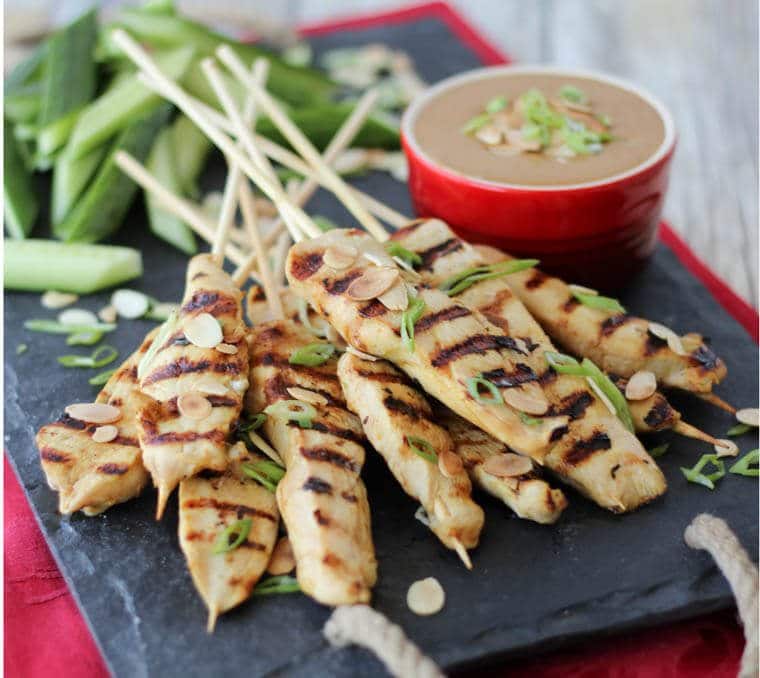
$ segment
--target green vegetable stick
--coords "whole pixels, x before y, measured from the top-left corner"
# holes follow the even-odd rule
[[[42,80],[49,41],[44,41],[37,46],[28,56],[16,65],[9,75],[5,78],[4,85],[4,93],[6,97],[33,83],[40,84]]]
[[[74,206],[90,180],[94,175],[108,151],[108,145],[103,145],[92,150],[78,158],[74,158],[68,145],[56,159],[53,170],[52,194],[51,199],[51,220],[54,225],[61,224]]]
[[[38,82],[35,82],[16,88],[12,94],[6,94],[4,100],[4,108],[5,118],[13,122],[20,123],[31,123],[35,122],[41,109],[42,95],[42,84]]]
[[[182,114],[177,116],[171,127],[172,143],[175,163],[184,194],[192,198],[197,198],[200,192],[197,182],[213,145],[206,135],[186,116]]]
[[[142,261],[140,252],[131,248],[103,245],[67,244],[52,240],[28,239],[23,241],[6,241],[5,246],[4,271],[4,283],[7,289],[39,292],[51,290],[88,294],[120,284],[142,275]]]
[[[13,238],[25,238],[31,231],[37,216],[39,207],[33,184],[33,180],[25,165],[16,140],[7,121],[4,121],[4,212],[6,232]]]

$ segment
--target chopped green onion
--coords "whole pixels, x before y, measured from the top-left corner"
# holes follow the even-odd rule
[[[603,114],[599,114],[595,117],[600,123],[606,127],[611,127],[612,123],[612,119],[609,115]]]
[[[588,358],[583,359],[582,366],[586,371],[586,376],[590,377],[607,397],[613,405],[619,418],[630,432],[634,431],[632,418],[625,397],[610,379]]]
[[[691,468],[680,467],[682,472],[688,481],[705,486],[711,490],[715,487],[714,482],[725,476],[725,467],[723,461],[715,454],[705,454],[699,460],[695,466]],[[716,470],[712,473],[706,474],[702,472],[704,468],[708,464],[712,464]]]
[[[99,342],[103,336],[103,332],[97,331],[88,331],[82,332],[73,333],[67,337],[66,342],[67,345],[83,345],[90,346]]]
[[[247,462],[242,464],[242,470],[245,475],[255,480],[274,493],[279,482],[285,474],[285,470],[277,464],[272,461],[262,459],[254,462]]]
[[[149,320],[164,322],[170,318],[172,313],[176,308],[176,304],[169,302],[162,302],[150,297],[150,307],[143,317]]]
[[[540,262],[536,259],[515,259],[515,260],[500,262],[493,264],[469,268],[445,280],[439,287],[451,297],[457,295],[477,282],[483,280],[492,279],[516,273],[534,267]]]
[[[410,266],[414,267],[422,263],[422,259],[420,255],[404,247],[398,243],[393,241],[387,241],[385,244],[385,248],[389,255],[393,257],[397,257]]]
[[[508,101],[505,96],[497,96],[492,99],[486,104],[485,108],[486,112],[490,114],[494,114],[499,112],[506,108]]]
[[[245,432],[253,430],[256,430],[261,427],[266,420],[266,415],[262,413],[258,413],[249,420],[239,425],[238,430]]]
[[[728,469],[730,473],[750,477],[756,477],[760,476],[760,467],[756,466],[760,463],[760,449],[755,449],[747,453]],[[753,463],[756,468],[749,468]]]
[[[499,405],[503,404],[503,399],[496,385],[481,376],[475,376],[469,378],[466,383],[469,394],[480,404],[491,405]],[[489,391],[491,398],[486,398],[480,392],[480,386]]]
[[[230,525],[220,534],[215,543],[213,550],[213,554],[220,554],[229,552],[239,547],[247,538],[252,525],[252,518],[244,518]]]
[[[477,131],[490,121],[490,114],[486,113],[482,113],[470,119],[461,129],[462,133],[467,134],[471,134]]]
[[[54,334],[73,334],[89,332],[101,332],[105,333],[110,332],[116,329],[116,324],[110,323],[97,323],[85,325],[70,325],[51,320],[41,319],[33,319],[24,322],[24,328],[31,331]]]
[[[16,346],[16,355],[21,355],[27,351],[28,349],[28,345],[24,343],[21,343]]]
[[[560,374],[568,374],[578,376],[588,376],[585,370],[576,359],[568,355],[553,351],[545,351],[544,355],[548,365],[554,369],[554,371]]]
[[[424,459],[434,464],[438,462],[438,457],[435,449],[430,442],[423,438],[406,435],[406,441],[412,451]]]
[[[312,419],[317,416],[317,412],[313,406],[298,400],[293,399],[291,400],[282,400],[272,404],[265,408],[264,413],[279,419],[296,422],[302,428],[308,429],[312,427]]]
[[[669,448],[669,443],[665,443],[665,444],[658,446],[648,450],[649,455],[653,458],[657,458],[662,456],[666,453]]]
[[[138,364],[137,374],[138,379],[142,379],[159,350],[167,340],[177,324],[178,318],[178,310],[175,308],[168,319],[162,325],[147,351]]]
[[[335,351],[335,345],[328,343],[312,343],[294,350],[289,357],[288,362],[293,365],[300,365],[313,367],[322,365],[330,359]]]
[[[106,384],[111,377],[118,369],[110,369],[102,372],[94,376],[88,380],[89,385],[98,386]]]
[[[260,582],[253,590],[253,595],[264,595],[288,593],[299,592],[301,589],[296,578],[288,575],[280,575],[278,576],[272,576]]]
[[[519,417],[522,423],[529,426],[534,426],[542,424],[542,420],[538,418],[532,417],[527,414],[523,412],[518,412]]]
[[[415,325],[419,320],[424,312],[426,305],[425,301],[419,297],[413,297],[409,302],[407,310],[403,312],[401,320],[401,336],[403,344],[410,352],[414,352],[415,348]]]
[[[587,100],[585,93],[577,87],[570,85],[564,85],[560,90],[560,97],[572,103],[585,104]]]
[[[297,299],[298,305],[298,312],[299,320],[306,329],[316,336],[321,337],[326,337],[327,324],[325,324],[320,328],[312,325],[309,315],[309,304],[303,299],[299,298]]]
[[[734,426],[727,431],[726,436],[733,437],[742,435],[755,428],[747,424],[739,423]]]
[[[616,299],[604,296],[573,291],[572,294],[580,303],[588,307],[601,310],[612,311],[621,313],[625,313],[626,309]]]
[[[72,355],[62,356],[58,358],[58,362],[65,367],[90,368],[95,368],[104,366],[112,362],[118,357],[118,350],[112,346],[108,345],[102,345],[96,349],[90,356]]]

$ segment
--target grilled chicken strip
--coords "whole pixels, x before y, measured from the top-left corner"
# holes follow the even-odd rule
[[[110,442],[97,442],[92,438],[97,426],[74,419],[65,414],[55,422],[42,427],[36,437],[42,465],[49,487],[59,492],[59,511],[66,515],[81,509],[88,516],[96,515],[116,504],[124,502],[140,494],[148,479],[148,473],[143,464],[137,434],[136,415],[140,404],[137,380],[137,364],[149,347],[156,333],[155,329],[148,335],[139,349],[126,360],[110,378],[98,395],[95,402],[108,404],[121,409],[121,418],[115,424],[118,428],[118,436]]]
[[[565,414],[570,418],[565,433],[555,438],[554,445],[544,461],[545,465],[601,505],[615,511],[630,511],[662,494],[666,487],[664,476],[640,443],[594,394],[586,380],[576,376],[557,374],[547,363],[545,352],[556,350],[548,337],[509,287],[511,276],[480,280],[453,297],[458,303],[482,313],[491,324],[499,328],[525,349],[524,362],[544,385],[553,412]],[[463,271],[486,263],[474,248],[456,236],[443,221],[432,219],[419,221],[394,233],[393,240],[418,255],[421,261],[417,268],[426,283],[437,286]]]
[[[203,470],[223,471],[227,464],[227,438],[241,411],[243,398],[248,386],[248,354],[245,339],[246,327],[242,319],[241,292],[210,255],[198,255],[191,260],[188,267],[185,296],[175,324],[169,321],[161,338],[161,344],[150,360],[140,366],[140,388],[147,397],[138,417],[139,436],[144,461],[159,492],[157,517],[161,517],[168,497],[179,482]],[[199,314],[210,314],[221,324],[226,353],[216,348],[204,348],[191,343],[185,335],[185,327]],[[179,398],[187,394],[196,394],[211,403],[210,414],[181,414]]]
[[[246,476],[242,468],[243,464],[264,458],[248,451],[242,443],[238,443],[229,449],[229,465],[225,473],[209,472],[181,481],[179,492],[179,541],[194,583],[209,611],[208,630],[212,631],[217,617],[248,599],[258,581],[267,568],[278,535],[279,517],[274,494],[254,480]],[[250,520],[250,527],[247,537],[239,546],[227,552],[214,552],[223,541],[225,530],[239,522]]]
[[[445,430],[435,423],[430,406],[422,394],[409,382],[408,378],[386,361],[374,361],[364,360],[350,353],[345,353],[338,362],[338,374],[349,408],[359,416],[368,439],[374,448],[382,455],[391,471],[406,493],[420,502],[428,516],[431,530],[447,548],[459,551],[466,565],[470,559],[460,550],[475,548],[484,522],[484,512],[471,498],[471,482],[463,465],[455,472],[446,472],[442,464],[424,458],[415,452],[409,444],[417,438],[428,442],[440,460],[442,455],[455,455],[451,438]]]
[[[567,423],[567,416],[547,416],[535,427],[524,423],[515,407],[488,403],[485,397],[474,397],[467,388],[478,388],[471,380],[483,376],[503,379],[498,396],[509,402],[519,399],[542,409],[548,406],[538,381],[527,382],[526,373],[512,348],[513,341],[488,323],[480,314],[452,301],[440,291],[406,283],[409,288],[425,302],[425,310],[415,327],[415,350],[411,352],[400,338],[401,312],[388,310],[380,300],[356,301],[347,294],[348,287],[357,279],[375,275],[384,268],[395,268],[395,264],[379,243],[361,231],[335,229],[318,238],[298,243],[291,248],[286,266],[286,273],[294,293],[307,301],[356,349],[388,360],[420,383],[425,391],[437,398],[466,418],[518,450],[541,461],[551,445],[552,436]],[[350,266],[339,269],[328,266],[324,261],[325,251],[338,248],[361,253]],[[378,266],[369,260],[385,264]]]
[[[246,411],[256,413],[275,403],[308,397],[316,412],[309,428],[303,428],[297,423],[269,414],[263,426],[266,434],[285,462],[286,474],[277,486],[277,502],[288,532],[297,565],[297,577],[302,590],[319,602],[330,606],[369,602],[377,568],[371,533],[369,506],[365,487],[359,476],[364,462],[364,438],[359,420],[347,410],[333,359],[318,367],[291,365],[289,359],[294,350],[316,342],[309,330],[283,319],[254,327],[249,336],[251,388],[246,399]],[[306,397],[302,391],[288,392],[294,388],[309,391]]]
[[[726,376],[726,365],[706,344],[701,335],[692,332],[680,337],[684,350],[683,356],[671,349],[666,341],[649,332],[649,321],[623,313],[591,308],[578,302],[567,284],[538,270],[534,269],[510,275],[509,282],[514,292],[552,337],[573,354],[589,358],[605,371],[627,377],[641,370],[652,371],[661,385],[699,393],[707,393]],[[478,247],[479,254],[489,263],[507,260],[509,256],[491,247]]]

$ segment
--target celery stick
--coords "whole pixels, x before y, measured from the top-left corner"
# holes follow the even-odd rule
[[[72,112],[81,108],[91,100],[96,90],[96,66],[93,56],[97,35],[97,18],[95,10],[91,10],[55,34],[50,40],[45,61],[41,109],[39,118],[38,152],[44,156],[49,156],[65,143],[75,122]]]
[[[15,122],[29,122],[36,121],[41,108],[41,101],[42,87],[41,83],[33,82],[16,88],[13,93],[5,95],[4,102],[4,110],[5,118]]]
[[[137,118],[151,112],[161,105],[163,99],[155,94],[139,81],[136,72],[128,77],[121,79],[93,102],[82,112],[72,133],[69,144],[73,158],[77,158],[103,143],[115,134],[129,125]],[[179,80],[193,61],[193,50],[189,48],[182,48],[156,56],[156,61],[163,72],[172,80]]]
[[[108,145],[104,144],[92,150],[79,158],[74,158],[68,145],[58,157],[54,163],[51,204],[51,220],[54,225],[60,224],[72,209],[108,151]]]
[[[42,76],[48,47],[48,41],[44,41],[37,46],[27,57],[17,64],[8,76],[4,79],[4,93],[6,97],[16,92],[20,89],[31,84],[37,84],[41,83]]]
[[[51,290],[88,294],[123,283],[142,275],[142,261],[140,252],[130,248],[104,245],[68,244],[50,240],[29,239],[21,241],[5,241],[4,284],[7,289],[41,292]]]
[[[146,204],[151,230],[155,235],[190,255],[194,254],[198,250],[194,235],[187,225],[180,219],[162,208],[159,201],[150,193],[146,191]],[[174,193],[181,193],[181,184],[175,157],[172,131],[172,127],[165,127],[156,139],[146,164],[147,168],[156,178],[163,185]]]
[[[56,236],[68,242],[98,242],[118,229],[137,191],[137,186],[127,175],[122,172],[113,159],[115,152],[119,150],[127,151],[140,161],[144,161],[159,131],[166,123],[172,109],[171,105],[165,104],[147,118],[136,120],[119,135],[110,150],[109,155],[102,164],[94,180],[63,222],[53,227]]]
[[[32,178],[25,166],[16,141],[6,120],[4,124],[4,212],[6,232],[13,238],[25,238],[31,231],[37,216],[39,207],[33,184]]]
[[[209,153],[213,146],[207,136],[186,116],[181,114],[177,116],[171,128],[174,161],[184,194],[194,198],[198,196],[200,192],[197,181],[202,171]]]

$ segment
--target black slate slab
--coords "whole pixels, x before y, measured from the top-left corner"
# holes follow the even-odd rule
[[[661,463],[671,488],[665,497],[633,515],[618,517],[605,513],[569,490],[571,505],[557,526],[542,527],[516,519],[500,504],[481,498],[488,517],[481,545],[473,555],[475,570],[470,574],[412,516],[416,507],[399,489],[377,456],[370,456],[365,473],[371,500],[373,529],[381,573],[373,602],[448,670],[470,667],[565,644],[575,640],[680,619],[732,605],[730,591],[705,554],[692,552],[683,543],[682,532],[693,516],[704,510],[726,518],[748,550],[755,553],[758,539],[757,480],[727,476],[714,492],[685,482],[678,466],[692,465],[707,447],[675,438]],[[60,337],[27,334],[20,326],[26,318],[53,315],[40,307],[38,295],[5,294],[5,446],[54,553],[114,674],[122,677],[225,675],[349,676],[383,675],[382,667],[363,650],[332,650],[319,633],[330,611],[300,595],[258,598],[221,619],[213,636],[205,634],[205,612],[186,571],[176,537],[175,505],[161,523],[153,522],[154,492],[94,519],[58,516],[55,497],[45,484],[32,440],[37,427],[57,416],[64,404],[94,396],[87,372],[58,368],[54,356],[67,352]],[[741,406],[757,403],[757,346],[663,245],[646,271],[621,297],[632,311],[655,318],[678,330],[702,329],[728,363],[730,375],[718,392]],[[436,19],[322,36],[313,40],[317,50],[379,40],[408,50],[429,82],[477,65],[477,58]],[[147,271],[137,287],[164,300],[180,299],[186,259],[146,233],[144,213],[136,208],[118,240],[143,249]],[[406,589],[413,580],[434,574],[448,592],[445,610],[433,618],[417,618],[405,608]],[[731,425],[729,416],[685,395],[672,398],[690,422],[719,435]],[[371,175],[357,183],[401,210],[410,211],[405,188],[384,175]],[[109,340],[126,355],[150,327],[150,322],[123,322]],[[311,208],[340,221],[346,215],[329,196],[320,193]],[[105,304],[106,294],[84,300],[81,305],[95,310]],[[207,177],[210,185],[221,186],[220,166]],[[757,444],[750,435],[739,439],[744,452]],[[14,355],[20,342],[30,345],[25,355]]]

